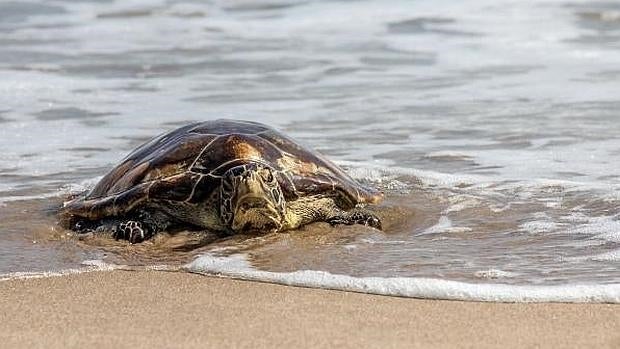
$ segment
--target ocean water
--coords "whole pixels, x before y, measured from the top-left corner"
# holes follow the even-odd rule
[[[0,278],[48,275],[81,267],[84,261],[98,260],[107,265],[182,265],[190,271],[290,284],[419,297],[511,301],[620,301],[620,3],[610,2],[545,0],[537,1],[193,1],[35,0],[0,2]],[[68,194],[88,189],[131,149],[157,134],[190,122],[223,117],[265,122],[327,155],[361,182],[380,188],[386,195],[385,203],[373,208],[384,221],[384,232],[360,226],[332,227],[321,222],[287,233],[216,240],[207,233],[185,232],[175,236],[163,235],[141,246],[75,235],[58,227],[55,211]]]

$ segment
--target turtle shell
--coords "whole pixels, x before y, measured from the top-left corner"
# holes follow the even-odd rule
[[[352,207],[358,203],[375,203],[381,200],[381,194],[373,189],[362,186],[337,166],[322,156],[270,127],[256,122],[229,120],[215,120],[191,124],[161,135],[138,147],[107,174],[100,181],[87,195],[65,203],[64,212],[73,216],[95,219],[123,214],[149,200],[167,200],[193,202],[204,200],[220,186],[222,176],[229,168],[248,162],[261,163],[274,169],[278,175],[278,180],[288,200],[304,196],[332,192],[343,197],[346,206]]]

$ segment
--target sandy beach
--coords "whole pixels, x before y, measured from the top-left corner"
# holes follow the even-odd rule
[[[5,348],[174,348],[240,347],[255,348],[282,347],[373,347],[392,348],[467,347],[475,348],[546,347],[576,348],[581,347],[620,348],[620,306],[605,304],[504,304],[408,299],[323,290],[299,288],[202,276],[178,272],[146,271],[115,271],[86,273],[61,277],[0,281],[0,341]]]

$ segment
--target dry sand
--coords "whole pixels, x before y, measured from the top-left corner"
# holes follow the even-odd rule
[[[620,306],[600,304],[502,304],[406,299],[324,290],[308,289],[200,276],[184,273],[149,271],[115,271],[90,273],[40,279],[15,280],[0,282],[0,348],[211,348],[316,347],[431,348],[449,347],[474,348],[547,347],[568,348],[573,347],[620,348]]]

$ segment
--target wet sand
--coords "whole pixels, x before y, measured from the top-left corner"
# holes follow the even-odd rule
[[[599,347],[620,348],[620,306],[604,304],[503,304],[405,299],[325,290],[308,289],[209,277],[176,272],[146,271],[114,271],[89,273],[40,279],[13,280],[0,282],[0,343],[6,348],[173,348],[240,347],[255,348],[278,347],[372,347],[395,348],[462,347],[480,348],[515,347]]]

